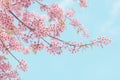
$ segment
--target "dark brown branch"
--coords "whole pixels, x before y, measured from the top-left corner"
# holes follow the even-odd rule
[[[13,12],[9,10],[10,13],[20,22],[25,26],[32,31],[36,30],[32,28],[27,25],[16,16]]]
[[[48,35],[48,36],[57,40],[70,46],[76,47],[74,46],[76,45],[71,44],[68,42],[66,42],[58,38],[54,37],[50,35]]]
[[[52,44],[51,44],[43,38],[40,38],[50,46],[52,46]]]
[[[61,42],[70,46],[76,47],[80,47],[81,48],[82,47],[91,46],[95,43],[92,42],[87,44],[85,44],[78,46],[72,44],[68,42],[66,42],[58,38],[48,35],[48,36]],[[101,43],[98,41],[94,42],[97,43]]]

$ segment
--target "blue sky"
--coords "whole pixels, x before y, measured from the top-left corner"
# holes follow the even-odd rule
[[[20,58],[25,58],[27,61],[29,66],[29,70],[26,72],[25,73],[21,72],[20,73],[22,80],[120,80],[120,50],[120,23],[120,0],[88,0],[88,3],[89,7],[85,9],[78,7],[80,6],[70,0],[43,0],[47,2],[44,3],[50,3],[55,1],[57,2],[65,9],[75,8],[76,9],[76,13],[75,17],[79,19],[88,29],[91,36],[89,40],[93,39],[100,35],[104,35],[105,36],[110,37],[113,39],[112,44],[103,48],[97,47],[86,49],[85,51],[81,51],[76,54],[71,54],[67,51],[63,51],[62,55],[58,56],[59,55],[51,55],[45,51],[42,51],[35,55],[34,56],[31,52],[29,55],[25,56],[24,56],[21,54],[15,55]],[[79,41],[83,41],[87,42],[87,41],[76,34],[74,29],[67,25],[66,31],[62,37],[60,37],[64,40],[69,41],[74,40]],[[34,11],[38,10],[35,8],[38,6],[33,6],[29,9]]]

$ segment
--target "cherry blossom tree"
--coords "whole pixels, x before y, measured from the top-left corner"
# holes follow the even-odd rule
[[[28,67],[26,62],[24,59],[20,60],[12,53],[15,52],[22,52],[23,54],[27,54],[31,52],[36,53],[41,50],[45,49],[51,54],[56,54],[60,55],[61,54],[63,49],[70,51],[70,53],[74,53],[78,52],[83,48],[87,48],[93,46],[99,46],[103,47],[105,45],[109,45],[107,44],[111,43],[111,39],[103,36],[101,36],[96,39],[92,40],[88,43],[81,42],[65,41],[61,39],[61,34],[65,31],[65,27],[66,25],[70,25],[83,37],[87,39],[89,36],[88,31],[78,19],[74,18],[75,13],[75,9],[65,10],[64,10],[60,7],[58,3],[52,3],[49,5],[42,3],[46,1],[40,0],[0,0],[0,53],[0,80],[12,80],[12,79],[16,80],[20,80],[20,77],[18,72],[17,71],[18,69],[23,71],[26,72]],[[32,11],[27,11],[28,8],[34,4],[39,4],[39,9],[40,11],[45,13],[45,15],[42,15]],[[73,2],[78,2],[81,8],[86,8],[88,5],[86,0],[73,0]],[[18,63],[14,69],[10,62],[11,61],[7,59],[7,55],[11,55]],[[45,38],[49,38],[49,40],[47,39]]]

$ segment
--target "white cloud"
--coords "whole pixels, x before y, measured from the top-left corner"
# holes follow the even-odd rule
[[[67,7],[72,5],[73,1],[74,0],[61,0],[59,4],[63,9],[67,8]]]
[[[112,37],[116,37],[116,36],[120,35],[120,26],[116,25],[116,21],[118,18],[119,15],[120,17],[120,0],[116,0],[118,1],[115,1],[112,5],[110,13],[110,15],[109,19],[107,19],[105,23],[104,22],[102,26],[101,24],[101,29],[100,33],[109,33]]]

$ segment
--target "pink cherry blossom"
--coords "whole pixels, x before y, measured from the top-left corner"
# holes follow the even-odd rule
[[[19,69],[25,72],[26,70],[27,72],[28,66],[25,60],[21,59],[23,60],[20,60],[20,64],[17,65],[18,69]]]
[[[8,61],[5,59],[1,60],[3,61],[0,60],[0,80],[4,80],[13,79],[17,79],[19,75],[18,74],[16,70],[12,70],[12,66],[9,61]]]
[[[17,71],[10,71],[7,76],[9,78],[17,78],[19,74],[18,73]]]
[[[81,25],[80,21],[76,19],[72,19],[70,23],[72,26],[76,27]]]
[[[105,37],[103,36],[99,36],[98,38],[92,41],[93,45],[98,46],[104,47],[103,46],[103,45],[107,45],[111,43],[112,39],[110,38]]]
[[[65,15],[68,17],[73,17],[75,13],[75,10],[73,9],[71,9],[65,12],[67,13]]]
[[[33,42],[35,43],[31,44],[31,48],[34,49],[32,50],[36,52],[44,49],[44,44],[43,43],[39,43]]]
[[[80,2],[80,6],[83,7],[87,7],[88,5],[86,0],[79,0]]]
[[[51,35],[56,36],[60,36],[61,32],[63,32],[65,28],[64,22],[60,22],[62,23],[50,25],[50,28],[49,28],[51,32],[52,30]]]
[[[5,70],[9,70],[7,71],[11,70],[11,64],[9,62],[7,63],[3,61],[1,62],[0,63],[0,67],[1,65],[0,69],[1,67],[5,72]]]
[[[41,5],[40,7],[41,11],[47,11],[48,10],[48,6],[46,5]]]
[[[49,15],[51,20],[57,20],[55,19],[60,20],[63,18],[63,12],[62,7],[61,9],[57,3],[53,3],[50,7],[48,11],[48,15]]]
[[[61,54],[62,50],[61,51],[62,48],[59,42],[55,40],[52,40],[51,46],[48,46],[46,47],[48,52],[50,52],[52,54]]]
[[[89,36],[88,30],[85,27],[80,21],[81,20],[77,19],[74,17],[75,13],[76,10],[73,8],[69,10],[65,10],[59,6],[59,3],[55,3],[55,2],[48,5],[49,4],[43,4],[48,1],[42,0],[0,0],[0,53],[1,51],[0,58],[0,80],[12,80],[12,79],[16,80],[20,80],[19,74],[17,71],[18,69],[24,71],[24,72],[28,70],[28,66],[26,61],[23,59],[19,60],[20,56],[16,57],[17,54],[15,53],[18,52],[22,53],[25,55],[32,52],[36,53],[44,49],[51,54],[56,54],[60,55],[64,49],[68,51],[70,51],[70,53],[76,53],[92,46],[100,46],[102,47],[111,43],[111,39],[106,37],[101,36],[96,39],[92,40],[88,43],[85,43],[81,41],[79,42],[76,41],[62,40],[61,37],[65,31],[66,30],[66,26],[71,26],[78,31],[77,32],[77,33],[81,32],[80,34],[83,36],[88,38]],[[34,3],[34,5],[38,4],[40,9],[44,14],[44,15],[40,13],[29,10],[29,6],[30,8]],[[9,55],[13,57],[12,58],[18,62],[18,64],[16,68],[15,66],[11,64],[10,59],[7,59],[8,54]],[[73,0],[79,2],[81,7],[87,7],[88,5],[86,0]],[[68,34],[68,36],[72,36]]]

